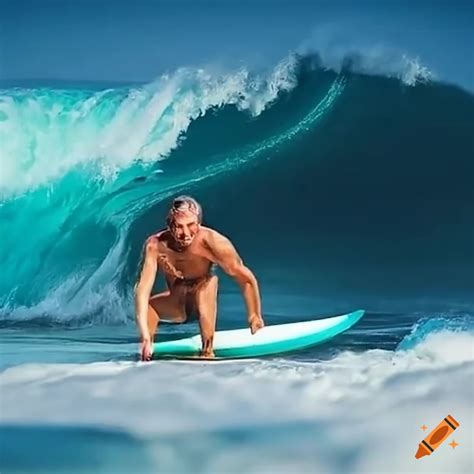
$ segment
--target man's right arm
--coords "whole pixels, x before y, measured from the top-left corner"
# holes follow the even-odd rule
[[[136,285],[135,286],[135,305],[136,317],[138,326],[142,340],[146,340],[150,339],[150,336],[147,323],[148,308],[150,295],[154,284],[158,269],[158,243],[155,237],[151,237],[146,242],[144,250],[143,263],[140,275]]]

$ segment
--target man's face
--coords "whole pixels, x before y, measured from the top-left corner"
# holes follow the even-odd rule
[[[198,217],[194,213],[190,212],[180,212],[175,214],[174,218],[170,225],[170,230],[174,239],[175,239],[180,246],[189,246],[193,241],[200,228]]]

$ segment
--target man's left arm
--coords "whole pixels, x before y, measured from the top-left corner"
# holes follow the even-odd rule
[[[209,237],[208,242],[209,248],[215,258],[216,263],[230,276],[238,283],[241,289],[247,309],[248,321],[252,334],[256,332],[265,325],[261,313],[261,301],[258,282],[252,271],[245,265],[231,241],[226,237],[213,230]]]

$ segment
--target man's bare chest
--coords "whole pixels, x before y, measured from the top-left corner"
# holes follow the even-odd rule
[[[209,269],[213,262],[209,258],[209,256],[195,250],[188,249],[182,252],[177,252],[166,248],[162,248],[159,255],[159,261],[163,266],[166,273],[174,274],[173,269],[183,273],[186,277],[200,275],[208,273]]]
[[[185,252],[176,253],[178,252],[168,251],[170,252],[165,252],[165,254],[170,263],[176,266],[177,268],[183,266],[191,266],[200,265],[204,264],[209,263],[209,260],[201,255],[189,252]]]

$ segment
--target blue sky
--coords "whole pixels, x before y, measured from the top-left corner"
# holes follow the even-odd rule
[[[208,63],[230,65],[246,63],[253,67],[275,62],[290,51],[309,45],[316,50],[337,43],[348,50],[356,46],[362,49],[380,47],[396,50],[418,58],[442,80],[456,83],[474,91],[474,2],[462,1],[391,0],[379,1],[340,1],[258,0],[253,2],[241,0],[194,1],[54,0],[0,0],[0,78],[17,79],[47,78],[77,80],[122,81],[149,81],[163,72],[182,66],[202,66]]]

